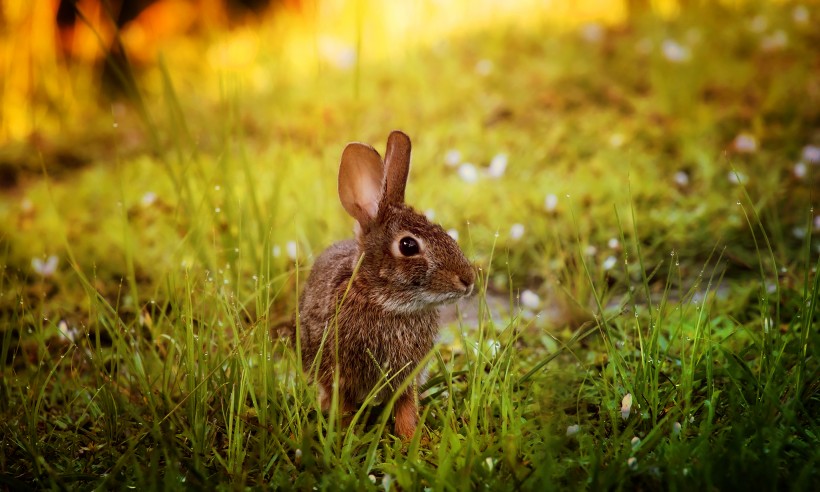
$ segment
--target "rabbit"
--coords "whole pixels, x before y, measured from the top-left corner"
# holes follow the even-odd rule
[[[341,412],[348,413],[361,404],[375,386],[391,380],[376,398],[385,400],[407,379],[434,345],[439,325],[438,306],[472,294],[475,283],[475,271],[454,239],[439,225],[432,223],[405,203],[405,188],[409,173],[411,144],[409,137],[400,131],[393,131],[388,138],[384,162],[372,146],[356,142],[348,144],[342,153],[338,182],[338,192],[342,206],[355,220],[355,238],[338,242],[330,246],[316,259],[300,300],[299,329],[303,367],[319,386],[320,407],[326,412],[331,404],[334,369],[338,367],[338,401]],[[418,420],[416,386],[421,382],[420,377],[395,399],[395,434],[405,439],[414,435]]]

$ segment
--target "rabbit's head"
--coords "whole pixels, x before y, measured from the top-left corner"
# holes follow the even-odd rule
[[[338,190],[341,202],[345,209],[356,221],[356,237],[360,254],[365,253],[355,280],[365,288],[370,300],[388,311],[408,313],[430,308],[471,294],[474,286],[475,272],[456,242],[441,226],[432,223],[403,202],[409,172],[411,144],[408,136],[398,130],[389,135],[384,162],[373,147],[359,143],[350,143],[344,150],[340,166]]]

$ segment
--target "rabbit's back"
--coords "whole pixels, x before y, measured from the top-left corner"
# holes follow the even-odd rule
[[[338,301],[341,297],[353,273],[353,269],[357,260],[357,246],[355,240],[345,240],[333,244],[324,251],[316,260],[307,281],[300,303],[299,309],[303,363],[308,367],[312,363],[321,343],[325,326],[335,313]]]

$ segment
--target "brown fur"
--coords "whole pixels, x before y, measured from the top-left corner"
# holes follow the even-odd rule
[[[348,410],[361,403],[372,389],[387,378],[392,382],[378,397],[388,398],[411,374],[433,346],[438,330],[438,306],[471,293],[475,277],[473,269],[454,240],[438,225],[432,223],[403,203],[404,187],[409,171],[410,141],[403,133],[393,132],[388,142],[388,160],[384,165],[386,176],[382,179],[377,211],[368,205],[374,184],[372,153],[379,156],[371,147],[351,143],[343,154],[339,187],[340,197],[348,213],[356,219],[359,226],[356,240],[347,240],[333,244],[317,258],[302,297],[299,310],[303,367],[316,379],[326,396],[331,394],[335,368],[339,367],[339,388],[340,408]],[[395,403],[396,433],[405,438],[412,436],[417,424],[417,408],[415,388],[412,383]],[[409,257],[395,254],[395,241],[408,235],[418,238],[423,245],[421,254]],[[322,406],[325,411],[330,403],[330,396],[322,397]],[[355,278],[351,278],[362,253],[363,258]],[[355,163],[345,159],[358,159]],[[320,355],[323,337],[325,341]]]

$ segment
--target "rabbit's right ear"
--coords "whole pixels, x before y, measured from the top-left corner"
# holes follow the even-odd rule
[[[381,157],[373,147],[360,143],[349,143],[343,151],[339,173],[338,190],[341,203],[347,212],[358,221],[361,227],[366,228],[377,216],[379,203],[382,198],[384,167]]]

